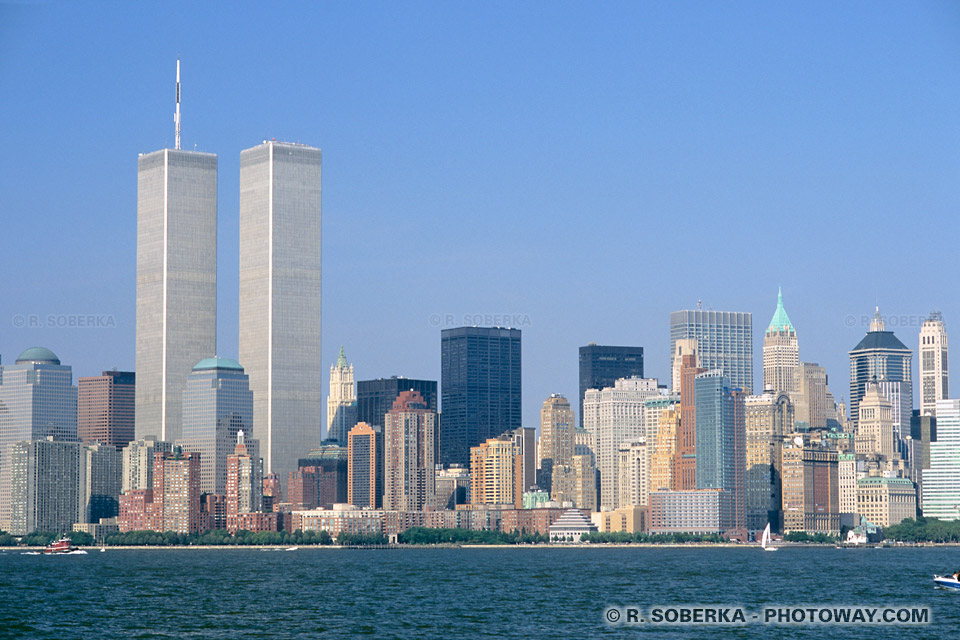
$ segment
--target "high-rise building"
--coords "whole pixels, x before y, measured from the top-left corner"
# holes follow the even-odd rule
[[[769,522],[775,531],[780,527],[781,488],[780,467],[780,446],[784,435],[793,431],[794,411],[790,398],[786,393],[767,390],[764,394],[749,396],[745,399],[746,468],[746,511],[747,527],[752,530],[761,530]]]
[[[763,374],[764,390],[769,385],[774,392],[785,392],[792,395],[797,389],[798,384],[795,378],[799,364],[799,352],[796,332],[783,306],[782,291],[778,291],[777,308],[765,333],[763,347]]]
[[[0,529],[9,531],[11,526],[12,452],[17,442],[42,440],[51,436],[56,440],[75,441],[77,434],[77,389],[72,383],[72,368],[62,364],[54,353],[45,348],[33,347],[22,352],[13,365],[0,366],[0,467]]]
[[[10,523],[4,529],[13,535],[22,536],[35,531],[68,532],[79,519],[81,460],[82,445],[77,442],[66,442],[48,438],[17,442],[12,445],[9,460],[11,468],[9,489],[11,510]]]
[[[698,339],[697,353],[699,366],[711,370],[719,370],[728,378],[732,387],[742,389],[747,395],[753,392],[753,349],[752,314],[747,312],[733,312],[705,310],[699,309],[672,312],[670,318],[670,351],[673,358],[677,358],[676,341],[684,339]]]
[[[438,399],[437,382],[432,380],[421,380],[394,376],[389,378],[381,378],[373,380],[362,380],[357,382],[357,421],[366,423],[372,427],[385,427],[385,414],[391,410],[395,401],[402,391],[416,391],[423,399],[428,409],[435,412],[439,410]]]
[[[162,440],[173,442],[180,436],[182,390],[193,365],[201,358],[216,351],[217,237],[217,155],[176,149],[164,149],[138,157],[136,337],[135,433],[138,439],[153,433]]]
[[[523,475],[524,491],[528,491],[537,484],[536,477],[538,463],[537,450],[537,442],[536,429],[531,427],[520,427],[513,431],[513,437],[515,445],[520,452],[523,458]],[[576,452],[576,439],[574,445]]]
[[[584,399],[584,428],[594,434],[596,463],[600,478],[600,509],[615,509],[619,507],[619,490],[618,451],[622,443],[646,438],[645,428],[645,401],[659,394],[657,379],[628,378],[616,381],[615,385],[601,390],[587,389]]]
[[[366,423],[360,421],[350,430],[347,437],[348,449],[348,503],[358,507],[382,508],[383,478],[383,433],[376,430]]]
[[[265,473],[275,472],[284,483],[304,451],[321,443],[323,423],[321,352],[321,150],[304,145],[268,141],[240,153],[239,354],[249,376],[254,405],[253,437],[259,440]]]
[[[838,452],[805,442],[803,436],[786,437],[781,449],[783,532],[804,531],[809,534],[822,533],[838,535],[840,530],[839,483]]]
[[[172,453],[163,453],[155,452],[153,478],[152,529],[159,531],[173,531],[179,533],[195,533],[201,530],[200,499],[200,455],[195,453],[184,453],[176,450]]]
[[[434,445],[436,413],[428,409],[422,397],[416,391],[404,391],[399,396],[386,416],[384,443],[384,488],[383,507],[388,510],[419,511],[434,502],[435,488],[435,468]]]
[[[690,491],[696,489],[696,413],[695,382],[696,376],[707,371],[698,365],[698,356],[690,354],[681,356],[680,411],[680,418],[678,430],[674,445],[674,458],[672,476],[672,489],[678,491]]]
[[[828,379],[824,368],[815,363],[801,362],[796,371],[796,388],[790,395],[795,407],[795,423],[798,430],[820,430],[828,428],[828,417],[834,417],[835,409],[827,398],[831,396],[827,387]]]
[[[853,453],[838,453],[838,499],[840,512],[842,515],[847,514],[857,514],[857,484],[858,476],[856,455]]]
[[[237,361],[226,358],[214,357],[201,360],[194,366],[183,391],[182,413],[183,417],[182,436],[178,443],[186,453],[194,452],[200,454],[200,489],[202,493],[225,494],[227,479],[227,458],[234,452],[239,432],[251,433],[253,418],[253,394],[249,387],[249,380],[242,367]],[[251,438],[245,440],[245,445],[254,458],[259,458],[258,442]]]
[[[937,418],[933,415],[922,415],[920,410],[914,410],[911,420],[911,449],[909,455],[909,461],[910,479],[915,483],[918,492],[917,503],[921,510],[924,508],[923,500],[924,470],[930,468],[931,464],[930,460],[931,444],[937,441]]]
[[[919,336],[920,406],[921,415],[935,415],[936,401],[949,398],[948,342],[946,329],[940,312],[934,312],[922,325]]]
[[[929,466],[924,468],[922,474],[922,501],[923,515],[928,518],[937,518],[943,520],[957,520],[960,516],[960,400],[949,399],[936,401],[936,428],[935,441],[930,443]]]
[[[675,486],[674,479],[677,439],[680,429],[681,415],[679,406],[675,405],[660,413],[656,442],[650,457],[650,483],[649,494],[661,490],[670,490]]]
[[[681,380],[684,356],[692,356],[695,362],[699,362],[698,357],[699,339],[695,338],[682,338],[674,341],[673,346],[674,352],[671,357],[671,367],[672,371],[671,384],[671,392],[675,395],[679,396],[681,387]]]
[[[556,466],[569,464],[574,454],[574,440],[575,418],[569,402],[565,397],[559,394],[553,394],[543,402],[541,410],[539,454],[538,466],[541,470],[541,481],[545,490],[550,491],[552,486],[552,470]]]
[[[348,432],[357,424],[357,401],[354,386],[354,379],[353,366],[348,364],[345,355],[343,346],[341,346],[337,362],[330,370],[330,391],[327,401],[327,439],[333,439],[345,445]]]
[[[227,459],[226,500],[226,507],[227,529],[236,529],[235,523],[231,521],[239,514],[259,512],[262,507],[262,460],[248,450],[245,440],[245,434],[242,430],[238,432],[234,451]]]
[[[121,491],[125,493],[130,491],[152,489],[153,483],[154,453],[172,452],[172,443],[162,441],[153,436],[148,436],[131,442],[122,449],[122,480]]]
[[[83,447],[80,452],[80,461],[78,497],[80,501],[78,522],[99,523],[101,518],[112,518],[118,516],[118,508],[122,485],[122,454],[114,446],[95,443]]]
[[[696,423],[696,489],[720,489],[733,497],[732,528],[746,527],[745,464],[745,447],[746,443],[744,397],[742,390],[730,388],[728,378],[718,371],[710,371],[697,375],[695,381]]]
[[[85,377],[78,378],[78,388],[77,435],[85,443],[97,442],[119,448],[125,447],[135,436],[135,376],[134,372],[112,371],[104,371],[101,376]]]
[[[892,417],[892,405],[875,381],[867,384],[865,392],[858,405],[859,411],[856,434],[856,453],[862,455],[874,454],[883,456],[888,459],[892,458],[896,450]]]
[[[859,403],[866,392],[868,383],[875,379],[879,384],[881,389],[893,405],[893,420],[895,441],[899,442],[906,434],[913,408],[911,366],[913,352],[894,336],[894,332],[885,330],[885,324],[877,308],[868,333],[849,353],[850,363],[850,415],[855,427],[860,414]]]
[[[471,488],[471,503],[478,505],[513,505],[517,508],[522,508],[523,484],[523,457],[510,433],[496,438],[491,438],[477,446],[471,448],[471,464],[470,468]]]
[[[334,441],[326,441],[319,446],[310,450],[306,457],[298,459],[298,471],[305,475],[311,474],[316,486],[316,499],[318,507],[329,509],[335,504],[342,504],[347,502],[348,496],[348,446]],[[291,503],[296,502],[296,496],[289,494],[286,500]]]
[[[649,469],[650,455],[646,441],[641,438],[621,443],[618,449],[618,467],[619,477],[618,486],[619,496],[618,503],[620,507],[633,506],[648,506],[648,496],[650,489],[650,476]]]
[[[596,511],[597,492],[596,487],[596,469],[593,456],[588,454],[574,454],[567,464],[553,466],[553,484],[551,492],[551,499],[556,502],[572,502],[576,509]]]
[[[595,389],[599,390],[613,386],[618,379],[634,377],[643,378],[644,374],[643,347],[597,345],[595,342],[579,348],[579,394],[580,426],[583,427],[583,398],[587,389]]]
[[[493,327],[461,327],[441,331],[441,404],[440,463],[469,465],[470,448],[510,430],[521,427],[521,330]]]

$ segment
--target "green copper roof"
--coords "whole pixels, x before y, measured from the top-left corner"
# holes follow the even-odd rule
[[[236,360],[227,358],[214,357],[212,358],[205,358],[198,362],[193,368],[194,371],[213,369],[226,369],[243,371],[243,368]]]
[[[20,354],[16,360],[17,364],[30,362],[39,363],[60,365],[61,363],[57,356],[51,350],[41,347],[33,347],[27,349]]]
[[[348,364],[345,356],[344,347],[341,345],[339,354],[336,366],[336,368],[343,369],[348,368]]]
[[[783,306],[782,297],[782,290],[778,289],[778,299],[777,308],[774,314],[767,331],[772,332],[787,331],[796,332]]]

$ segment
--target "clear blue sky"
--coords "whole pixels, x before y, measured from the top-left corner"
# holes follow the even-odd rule
[[[0,353],[6,363],[32,344],[50,347],[80,376],[134,365],[137,154],[173,145],[174,60],[183,58],[183,145],[219,154],[218,350],[223,356],[237,356],[238,152],[267,138],[305,142],[323,148],[323,377],[343,343],[359,379],[394,375],[439,378],[439,330],[431,316],[516,315],[522,319],[524,423],[536,426],[540,403],[552,391],[577,396],[577,347],[588,342],[645,346],[648,376],[668,377],[668,312],[696,306],[753,312],[758,387],[760,347],[781,284],[804,360],[825,364],[834,394],[848,396],[848,351],[862,336],[874,305],[897,317],[896,335],[915,350],[920,318],[941,308],[949,330],[960,328],[957,294],[960,145],[960,5],[951,2],[733,3],[708,2],[260,3],[0,4],[0,114],[4,127],[0,172]],[[114,319],[108,328],[15,327],[16,315],[89,314]]]

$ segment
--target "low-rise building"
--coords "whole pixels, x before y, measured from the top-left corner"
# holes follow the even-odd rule
[[[729,529],[733,519],[733,496],[720,489],[703,489],[699,490],[660,490],[649,494],[649,533],[683,533],[706,534],[720,533]]]
[[[860,516],[881,527],[886,527],[898,524],[905,518],[916,518],[916,489],[913,483],[909,479],[894,477],[865,477],[857,481],[856,494],[857,512]]]
[[[646,532],[648,528],[648,506],[626,506],[612,511],[594,512],[591,516],[592,523],[597,526],[599,532],[622,532],[631,533]]]

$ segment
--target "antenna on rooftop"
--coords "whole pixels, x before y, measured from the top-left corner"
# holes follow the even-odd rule
[[[176,82],[176,107],[174,116],[175,130],[175,150],[181,150],[181,126],[180,103],[181,90],[180,85],[180,61],[178,57],[177,61]]]

